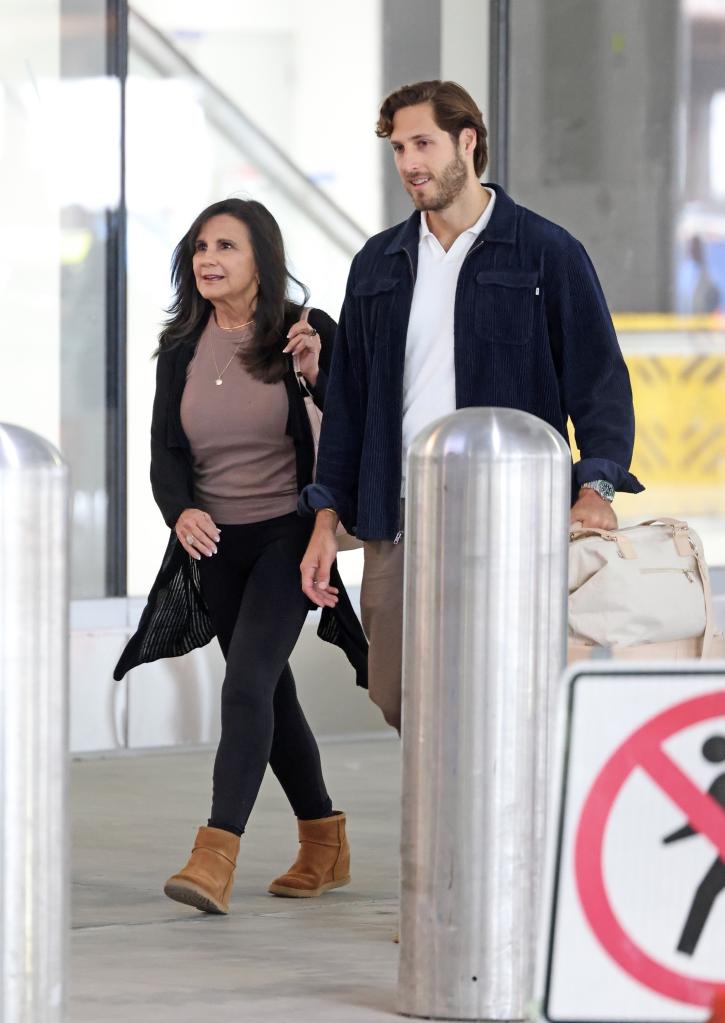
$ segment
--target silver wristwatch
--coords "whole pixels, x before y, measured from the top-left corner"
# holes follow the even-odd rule
[[[593,489],[601,498],[610,503],[612,502],[615,496],[615,489],[613,485],[605,480],[600,479],[586,482],[580,484],[580,489]]]

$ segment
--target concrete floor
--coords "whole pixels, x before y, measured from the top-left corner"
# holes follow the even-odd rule
[[[290,865],[296,852],[295,822],[274,777],[269,772],[242,843],[231,914],[215,918],[167,900],[161,891],[164,879],[185,863],[197,826],[207,819],[213,753],[207,751],[75,761],[72,770],[73,846],[73,918],[70,1023],[186,1023],[206,1021],[218,1013],[226,1020],[361,1023],[395,1018],[398,948],[390,939],[397,928],[399,821],[399,745],[396,739],[323,743],[322,754],[327,782],[336,807],[347,811],[352,855],[352,885],[313,900],[278,899],[265,893],[268,882]]]

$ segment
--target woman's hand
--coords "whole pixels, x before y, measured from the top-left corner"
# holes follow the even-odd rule
[[[319,370],[319,358],[321,346],[319,334],[306,320],[299,320],[292,326],[287,336],[288,342],[282,352],[297,356],[300,371],[305,378],[310,387],[314,387],[317,381]]]
[[[216,544],[220,541],[220,531],[207,513],[198,509],[190,508],[184,510],[179,517],[174,528],[177,538],[186,552],[196,560],[200,560],[202,554],[210,556],[218,552]]]
[[[337,545],[335,539],[337,516],[331,509],[323,509],[317,512],[315,527],[300,566],[303,592],[312,602],[321,607],[334,607],[338,602],[338,589],[329,585],[331,568],[337,554]]]

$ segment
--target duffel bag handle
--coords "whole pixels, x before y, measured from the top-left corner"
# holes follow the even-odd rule
[[[570,525],[569,540],[574,540],[591,535],[596,535],[607,541],[614,542],[617,544],[618,552],[620,557],[630,560],[636,558],[636,553],[630,539],[621,531],[606,530],[595,527],[583,527],[580,522],[575,522]]]
[[[686,521],[673,518],[663,517],[648,519],[617,530],[605,530],[595,527],[586,527],[579,521],[570,524],[570,536],[593,534],[599,535],[607,539],[615,539],[617,535],[627,532],[642,526],[647,526],[657,524],[670,525],[675,531],[689,531],[689,526]]]
[[[584,536],[592,534],[598,535],[606,539],[612,540],[615,539],[617,531],[607,530],[595,527],[584,527],[582,523],[578,521],[570,524],[569,531],[571,540],[578,536]]]
[[[615,530],[605,530],[595,527],[583,527],[581,521],[570,524],[570,541],[589,535],[597,535],[608,541],[617,542],[620,556],[626,559],[634,559],[637,555],[627,535],[631,531],[641,527],[659,524],[672,527],[672,534],[679,554],[683,556],[691,556],[693,546],[689,541],[689,526],[686,521],[665,517],[658,517]]]
[[[689,531],[689,524],[685,521],[667,517],[659,517],[649,520],[645,520],[641,522],[625,528],[626,529],[633,529],[642,526],[658,524],[662,524],[672,526],[674,531]]]

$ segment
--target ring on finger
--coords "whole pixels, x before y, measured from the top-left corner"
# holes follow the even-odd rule
[[[194,536],[191,534],[187,534],[186,539],[187,544],[190,546],[194,546],[195,540]]]

